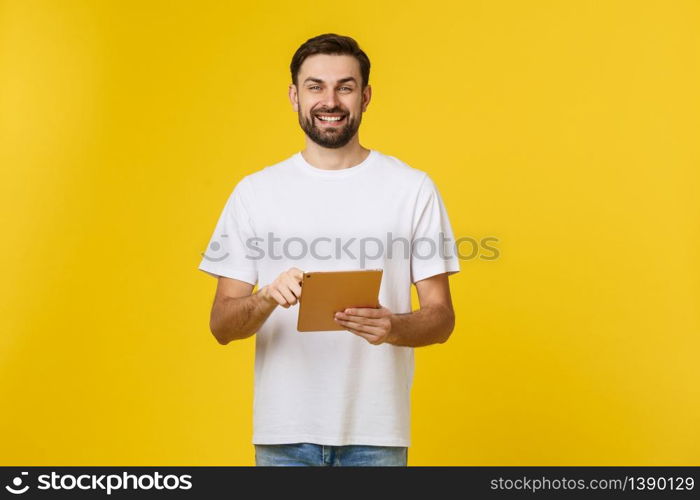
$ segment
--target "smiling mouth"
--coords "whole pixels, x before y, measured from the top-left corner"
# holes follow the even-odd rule
[[[313,116],[319,121],[325,124],[336,125],[344,122],[347,115],[327,114],[317,114]]]

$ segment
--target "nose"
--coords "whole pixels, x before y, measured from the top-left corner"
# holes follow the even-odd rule
[[[334,110],[339,103],[338,97],[335,91],[331,86],[325,90],[322,100],[323,106],[329,110]]]

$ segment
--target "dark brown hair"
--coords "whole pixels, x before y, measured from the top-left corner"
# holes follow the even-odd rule
[[[309,56],[317,54],[340,55],[350,55],[355,57],[359,62],[362,81],[362,88],[365,88],[369,82],[370,66],[370,62],[368,57],[353,38],[332,33],[326,33],[309,39],[297,49],[292,59],[290,66],[292,81],[295,85],[298,85],[297,80],[298,72],[304,61]]]

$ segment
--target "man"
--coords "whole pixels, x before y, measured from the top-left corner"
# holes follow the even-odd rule
[[[455,325],[448,276],[459,271],[457,255],[444,251],[454,236],[439,192],[427,174],[395,158],[360,146],[358,130],[370,100],[369,59],[352,38],[329,33],[307,40],[292,57],[289,97],[306,137],[305,149],[285,160],[244,177],[233,190],[218,221],[209,248],[217,252],[205,253],[199,268],[219,279],[210,320],[210,329],[221,345],[256,334],[254,421],[256,465],[406,465],[410,434],[410,390],[413,374],[413,348],[447,341]],[[299,333],[296,326],[303,271],[383,269],[378,308],[352,308],[336,314],[335,320],[345,328],[337,331]],[[415,284],[421,308],[411,313],[411,283]]]

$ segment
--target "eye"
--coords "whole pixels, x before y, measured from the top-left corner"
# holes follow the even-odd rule
[[[313,89],[320,88],[320,86],[317,85],[309,87],[309,89]]]
[[[352,88],[348,87],[341,87],[341,91],[343,89],[348,89],[346,90],[352,91]]]

